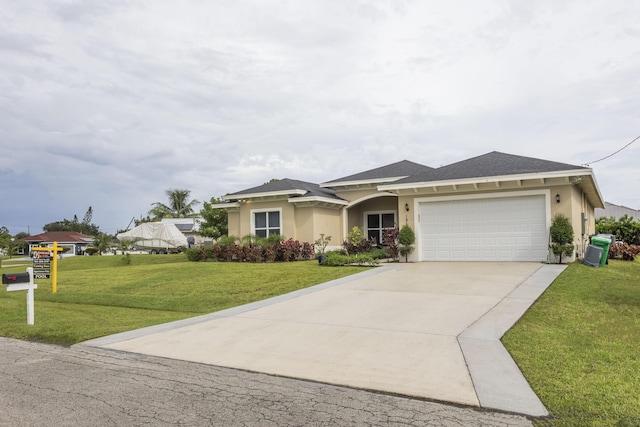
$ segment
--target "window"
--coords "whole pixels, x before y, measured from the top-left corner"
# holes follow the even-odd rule
[[[265,238],[270,235],[281,235],[281,210],[272,210],[270,211],[252,211],[252,234],[254,234],[260,238]]]
[[[365,213],[366,220],[367,238],[375,238],[378,243],[380,244],[384,243],[382,238],[384,229],[394,228],[396,223],[395,218],[395,212],[382,212],[378,213]]]

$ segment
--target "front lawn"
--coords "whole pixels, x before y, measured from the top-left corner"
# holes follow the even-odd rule
[[[26,325],[25,291],[6,292],[4,285],[0,293],[0,335],[68,345],[97,337],[217,311],[286,293],[363,271],[362,268],[346,267],[328,268],[320,267],[316,261],[256,264],[250,263],[188,262],[186,255],[131,255],[131,264],[126,264],[122,255],[66,258],[59,261],[57,293],[51,293],[51,280],[36,280],[38,287],[35,292],[35,325]],[[24,271],[25,267],[3,267],[9,263],[4,260],[0,273]]]
[[[608,266],[601,268],[588,267],[578,263],[570,265],[514,327],[503,337],[503,343],[551,414],[549,419],[537,421],[538,425],[567,426],[616,426],[623,427],[640,426],[640,261],[628,262],[611,260]]]

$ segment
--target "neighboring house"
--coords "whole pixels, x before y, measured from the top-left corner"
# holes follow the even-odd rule
[[[87,246],[93,242],[94,238],[90,236],[77,232],[61,231],[56,231],[54,232],[48,232],[23,238],[18,240],[25,241],[29,244],[29,255],[31,257],[32,247],[52,247],[54,242],[58,242],[58,246],[67,248],[63,255],[82,255]]]
[[[319,184],[289,179],[284,179],[223,196],[226,203],[220,204],[229,214],[229,234],[240,237],[250,234],[261,236],[277,234],[313,243],[321,234],[332,236],[332,244],[340,245],[354,225],[360,227],[366,235],[380,240],[382,230],[397,225],[409,224],[416,232],[416,248],[411,259],[418,261],[546,261],[549,253],[549,229],[553,215],[561,213],[569,217],[574,228],[577,251],[582,255],[589,235],[595,232],[594,208],[604,208],[604,202],[592,170],[584,167],[495,152],[486,154],[436,169],[408,161],[403,161]]]
[[[614,203],[605,202],[605,209],[597,208],[595,210],[595,215],[596,219],[603,217],[613,217],[617,219],[625,215],[626,215],[640,221],[640,210],[630,208],[613,204]]]
[[[190,242],[192,237],[195,244],[201,244],[204,240],[200,234],[200,227],[202,218],[198,217],[191,217],[189,218],[164,218],[159,222],[164,223],[170,223],[175,225],[185,236]]]

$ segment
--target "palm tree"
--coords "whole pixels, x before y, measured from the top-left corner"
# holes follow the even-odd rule
[[[149,211],[149,215],[156,220],[159,220],[166,217],[181,218],[192,216],[194,213],[194,207],[201,202],[194,199],[189,202],[190,190],[180,189],[170,189],[165,192],[169,201],[169,205],[159,202],[152,203],[153,208]]]
[[[112,239],[108,234],[104,233],[100,233],[96,236],[95,236],[91,246],[96,249],[99,255],[101,255],[109,250],[112,244]]]

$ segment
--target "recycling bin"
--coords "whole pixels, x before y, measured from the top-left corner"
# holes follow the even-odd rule
[[[591,238],[591,245],[602,248],[602,253],[600,261],[600,266],[605,266],[606,262],[607,264],[609,249],[610,249],[611,241],[609,238],[601,237],[597,235]]]

